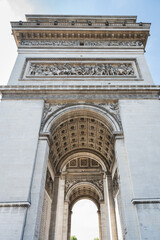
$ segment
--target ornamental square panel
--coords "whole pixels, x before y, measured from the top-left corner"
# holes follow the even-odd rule
[[[49,81],[55,80],[82,79],[90,79],[95,80],[102,79],[119,80],[117,79],[124,80],[140,80],[141,76],[137,63],[135,59],[87,59],[81,59],[81,61],[78,59],[26,59],[22,73],[19,80],[26,80],[31,81],[35,80],[40,81],[51,80]]]

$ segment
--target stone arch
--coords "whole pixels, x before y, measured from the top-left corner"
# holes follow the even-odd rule
[[[60,170],[60,172],[64,172],[66,170],[65,168],[68,162],[72,160],[77,157],[91,157],[91,158],[99,163],[103,171],[106,172],[107,170],[107,169],[104,163],[99,156],[96,155],[92,153],[89,153],[85,151],[86,152],[82,152],[74,153],[65,159],[61,165]]]
[[[44,124],[43,122],[42,132],[46,132],[49,133],[50,131],[50,129],[53,124],[57,124],[59,119],[62,117],[67,117],[72,113],[76,114],[79,111],[83,111],[87,116],[88,114],[94,117],[96,113],[96,117],[100,116],[99,117],[100,120],[104,122],[110,127],[111,131],[116,132],[120,132],[122,131],[122,127],[118,117],[116,115],[114,111],[110,111],[106,108],[99,106],[91,104],[75,104],[77,105],[64,106],[52,112],[52,107],[48,107],[48,111],[51,111],[50,115],[46,114],[47,116],[44,120],[43,118]],[[117,108],[117,102],[115,105],[115,108]],[[110,106],[114,105],[112,104],[108,105]]]
[[[109,214],[110,210],[107,202],[109,197],[106,192],[110,190],[109,189],[107,184],[108,178],[111,174],[115,160],[114,148],[115,134],[120,133],[122,130],[117,111],[108,109],[98,106],[86,104],[77,104],[79,105],[66,106],[56,110],[52,107],[48,109],[48,113],[45,113],[41,130],[42,134],[47,134],[50,142],[49,159],[57,180],[55,181],[56,189],[57,189],[55,202],[57,203],[53,207],[54,211],[60,214],[52,216],[51,223],[54,227],[50,227],[50,235],[54,235],[55,239],[70,240],[71,210],[74,204],[80,199],[87,198],[93,201],[96,205],[98,209],[100,222],[104,222],[99,224],[102,235],[101,240],[105,238],[110,231],[110,228],[106,234],[107,227],[110,224],[102,220],[106,218],[110,219]],[[59,226],[59,222],[63,219],[63,223]],[[60,231],[62,232],[63,228],[63,235],[59,236]],[[114,213],[112,218],[115,218]]]
[[[108,172],[111,170],[114,160],[114,134],[121,131],[120,121],[118,121],[115,113],[112,113],[108,110],[98,106],[85,104],[87,105],[75,105],[63,107],[58,110],[51,113],[45,119],[42,131],[49,134],[51,142],[50,157],[54,167],[57,172],[59,172],[62,164],[65,159],[74,154],[80,152],[84,152],[93,154],[103,160],[106,166]]]
[[[70,188],[65,197],[65,201],[68,201],[70,203],[70,207],[72,210],[73,205],[78,201],[81,199],[87,198],[93,201],[96,205],[99,210],[100,205],[100,201],[103,201],[104,199],[103,193],[98,188],[95,184],[88,182],[80,182],[75,184]]]

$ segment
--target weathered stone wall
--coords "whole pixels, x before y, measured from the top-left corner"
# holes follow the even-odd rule
[[[159,200],[160,192],[159,184],[160,180],[159,170],[160,168],[159,155],[160,137],[159,139],[160,131],[160,102],[157,100],[139,100],[120,100],[120,114],[121,116],[124,134],[124,143],[126,154],[127,161],[124,166],[121,166],[121,177],[119,178],[126,179],[126,183],[130,180],[130,192],[133,193],[129,196],[127,192],[127,188],[122,186],[126,198],[126,202],[128,198],[128,203],[132,204],[134,209],[136,209],[137,213],[138,222],[141,239],[151,239],[158,240],[160,236],[159,225],[160,219],[159,210],[160,198]],[[126,164],[128,164],[128,177],[123,169],[125,169]],[[126,214],[130,215],[130,212],[126,211]],[[122,185],[125,183],[122,181]],[[133,234],[133,240],[134,238],[134,233]]]
[[[130,50],[117,50],[116,52],[111,50],[104,50],[100,51],[96,49],[92,50],[93,51],[88,50],[76,49],[69,50],[63,49],[59,52],[57,49],[47,50],[47,53],[42,52],[40,53],[37,48],[36,50],[31,49],[27,50],[20,50],[14,67],[10,78],[8,84],[11,85],[65,85],[69,86],[76,85],[92,85],[90,86],[99,85],[142,85],[153,84],[153,82],[147,65],[145,60],[143,50],[133,50],[131,53]],[[82,65],[86,60],[89,67],[89,61],[91,66],[94,64],[107,64],[114,64],[114,62],[117,64],[129,64],[133,65],[134,73],[133,75],[125,75],[122,71],[122,75],[105,75],[105,73],[99,74],[100,75],[92,74],[84,75],[81,73],[71,75],[58,75],[48,74],[29,75],[29,69],[30,64],[37,62],[38,65],[50,63],[49,64],[62,62],[64,63],[67,61],[68,64],[78,62],[79,60]]]
[[[16,240],[21,239],[23,228],[25,222],[25,218],[26,210],[30,203],[30,189],[32,181],[32,177],[34,166],[37,147],[38,138],[43,107],[43,101],[29,101],[21,100],[17,101],[11,100],[13,101],[2,101],[0,105],[0,157],[0,204],[5,207],[0,208],[0,233],[1,239],[14,239]]]

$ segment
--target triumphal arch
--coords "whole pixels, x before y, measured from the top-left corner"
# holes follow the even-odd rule
[[[74,204],[81,199],[90,199],[96,204],[98,213],[100,240],[160,240],[160,234],[160,190],[159,186],[160,176],[159,172],[160,166],[160,104],[159,99],[160,87],[154,85],[144,56],[145,49],[150,27],[149,23],[137,22],[136,16],[73,16],[39,15],[26,15],[26,21],[12,22],[12,32],[18,48],[18,56],[7,86],[0,86],[2,97],[0,105],[0,230],[1,240],[70,240],[71,230],[71,215]]]

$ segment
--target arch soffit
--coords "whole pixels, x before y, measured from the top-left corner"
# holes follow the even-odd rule
[[[115,114],[110,113],[108,110],[98,106],[85,104],[87,105],[77,105],[67,106],[63,107],[49,115],[47,119],[45,121],[42,131],[42,132],[46,133],[45,132],[49,133],[52,126],[55,125],[56,128],[62,121],[72,117],[80,117],[82,114],[89,117],[94,117],[105,124],[105,125],[111,133],[117,132],[121,132],[121,126],[114,115]]]
[[[87,157],[91,158],[99,163],[102,168],[102,169],[105,173],[107,170],[106,166],[102,160],[101,159],[101,158],[96,155],[92,153],[84,152],[78,152],[77,154],[77,152],[67,157],[62,163],[60,167],[60,172],[66,171],[65,170],[66,165],[69,163],[69,162],[77,157]]]

